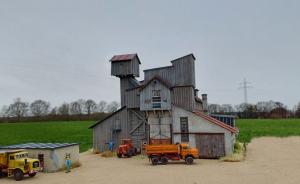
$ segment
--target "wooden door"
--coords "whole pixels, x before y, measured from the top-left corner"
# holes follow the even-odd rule
[[[223,156],[225,156],[225,145],[224,134],[222,133],[202,133],[196,135],[196,147],[198,148],[200,156],[200,158],[207,158],[212,159],[219,158]]]

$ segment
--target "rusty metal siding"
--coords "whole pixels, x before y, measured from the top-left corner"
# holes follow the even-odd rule
[[[140,110],[144,111],[149,110],[171,110],[171,93],[169,88],[162,84],[157,80],[154,80],[143,89],[142,90],[140,93]],[[153,108],[152,104],[153,90],[159,90],[161,91],[160,96],[161,94],[161,108]]]
[[[145,83],[146,83],[156,76],[160,78],[164,81],[165,81],[173,86],[175,84],[174,71],[172,66],[166,66],[168,67],[164,67],[147,70],[144,70],[144,79]]]
[[[172,61],[172,62],[174,69],[174,78],[175,82],[174,86],[185,86],[190,85],[195,87],[195,65],[193,56],[189,55],[188,56],[177,59]]]
[[[208,158],[212,159],[219,158],[223,156],[225,156],[225,144],[224,133],[201,133],[196,135],[196,147],[198,148],[200,156],[200,158]]]
[[[111,141],[115,142],[115,148],[119,146],[120,142],[120,139],[125,138],[128,136],[127,122],[127,109],[125,108],[104,121],[93,128],[93,146],[94,152],[102,152],[109,149],[107,144],[110,140]],[[118,121],[119,119],[121,126],[121,131],[114,133],[113,132],[114,127],[117,119]]]
[[[140,106],[140,95],[139,88],[134,88],[136,89],[128,90],[126,92],[126,104],[127,108],[139,108]]]
[[[189,86],[187,87],[174,87],[173,89],[172,102],[173,104],[181,107],[187,110],[192,111],[195,109],[195,102],[194,93],[194,89],[191,85],[189,88]]]

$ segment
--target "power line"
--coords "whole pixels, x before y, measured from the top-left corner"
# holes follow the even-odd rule
[[[244,93],[244,103],[246,103],[247,105],[248,101],[248,89],[253,88],[252,84],[245,79],[247,78],[245,78],[242,80],[244,81],[239,84],[239,88],[237,89],[243,89]]]

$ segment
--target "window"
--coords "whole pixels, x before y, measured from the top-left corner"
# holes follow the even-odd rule
[[[152,106],[152,108],[161,108],[161,103],[153,103]]]
[[[15,156],[10,156],[9,159],[11,160],[15,160],[14,157]]]
[[[153,97],[160,97],[161,95],[160,94],[160,90],[154,90],[152,91],[153,93]]]
[[[119,119],[116,119],[115,122],[115,128],[114,126],[115,131],[120,131],[121,129],[121,124]]]
[[[188,117],[180,117],[180,121],[181,137],[181,142],[189,142],[189,137],[188,122]]]
[[[155,108],[161,108],[161,91],[159,90],[153,90],[152,93],[152,107]]]

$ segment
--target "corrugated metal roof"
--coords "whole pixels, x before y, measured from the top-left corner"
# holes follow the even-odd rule
[[[132,54],[128,54],[118,55],[114,55],[110,60],[111,62],[124,61],[129,61],[133,59],[135,58],[133,57],[138,57],[136,53]],[[139,57],[138,59],[138,60],[141,65],[140,59],[139,61]]]
[[[78,145],[78,143],[27,143],[23,144],[20,144],[5,146],[0,147],[0,149],[53,149],[65,147],[71,146]]]

